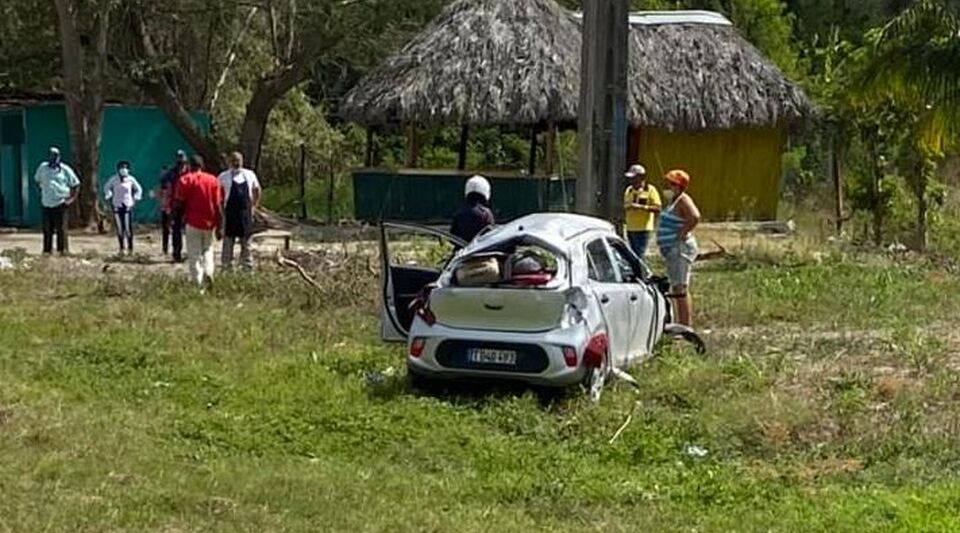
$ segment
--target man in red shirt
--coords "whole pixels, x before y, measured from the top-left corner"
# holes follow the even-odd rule
[[[204,162],[201,156],[195,154],[191,159],[189,172],[181,177],[175,189],[174,200],[174,210],[183,218],[186,228],[185,234],[191,277],[201,286],[212,281],[215,267],[213,249],[215,239],[220,239],[222,234],[223,208],[223,194],[218,178],[203,171]]]

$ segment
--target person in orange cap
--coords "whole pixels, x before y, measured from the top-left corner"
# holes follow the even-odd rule
[[[665,263],[675,310],[674,316],[677,323],[692,327],[692,299],[689,293],[689,286],[692,266],[698,255],[697,243],[692,233],[700,221],[701,214],[693,199],[686,192],[691,178],[684,170],[671,170],[666,174],[665,179],[673,197],[668,207],[662,210],[657,231],[657,243]]]

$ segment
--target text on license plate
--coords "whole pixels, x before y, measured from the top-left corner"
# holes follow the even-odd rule
[[[470,362],[486,364],[511,365],[515,365],[517,360],[517,352],[513,350],[482,348],[472,348],[467,351],[467,357]]]

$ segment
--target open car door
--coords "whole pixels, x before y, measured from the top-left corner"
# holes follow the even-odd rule
[[[464,247],[467,243],[444,231],[420,225],[394,222],[380,222],[380,247],[382,284],[381,337],[384,341],[397,342],[406,340],[415,315],[411,306],[424,287],[438,280],[443,268],[455,254],[456,249]]]

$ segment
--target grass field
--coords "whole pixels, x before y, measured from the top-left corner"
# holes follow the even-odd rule
[[[709,330],[710,355],[702,358],[672,346],[632,373],[641,381],[638,391],[616,384],[595,407],[575,394],[550,399],[525,391],[455,391],[422,395],[406,388],[401,348],[377,342],[375,277],[368,265],[353,257],[351,267],[323,271],[324,293],[310,293],[295,275],[266,270],[256,277],[222,276],[213,293],[201,298],[180,280],[139,270],[137,277],[41,261],[28,270],[0,272],[0,532],[375,531],[394,532],[633,531],[889,531],[960,531],[960,279],[936,266],[878,256],[829,253],[824,256],[747,257],[708,264],[695,278],[699,326]],[[612,444],[610,439],[632,411],[632,422]]]

